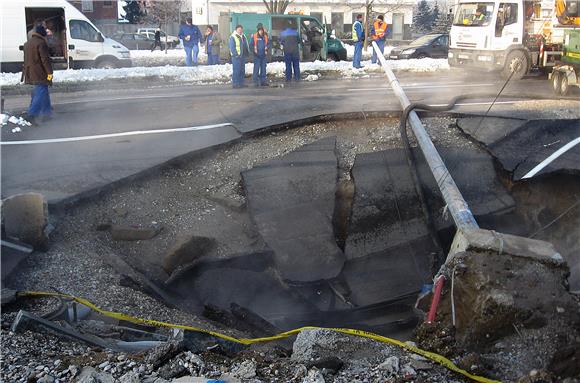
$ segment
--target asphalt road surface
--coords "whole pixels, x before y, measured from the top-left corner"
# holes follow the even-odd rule
[[[243,134],[273,125],[330,113],[364,113],[374,111],[399,111],[400,105],[382,76],[365,79],[338,79],[307,82],[285,86],[281,83],[265,88],[232,89],[229,85],[208,85],[196,86],[171,83],[151,83],[137,82],[129,88],[125,85],[108,87],[96,83],[93,89],[53,93],[54,118],[38,128],[24,128],[22,133],[13,133],[8,129],[2,130],[2,197],[25,191],[40,191],[54,204],[138,173],[179,156],[239,138]],[[411,101],[435,105],[444,104],[457,95],[486,93],[490,95],[462,102],[457,111],[484,114],[504,83],[498,76],[451,71],[430,73],[399,73],[398,77]],[[492,109],[491,114],[515,116],[511,108],[519,100],[538,97],[553,98],[549,82],[543,77],[531,77],[524,80],[510,83]],[[29,102],[29,95],[4,95],[6,110],[16,112],[25,110]],[[520,117],[530,118],[529,113]]]

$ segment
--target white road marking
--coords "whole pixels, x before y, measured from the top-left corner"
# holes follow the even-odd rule
[[[519,101],[513,100],[515,101],[496,101],[494,104],[492,101],[482,102],[461,103],[456,103],[455,106],[466,106],[485,105],[489,105],[493,103],[494,105],[499,104],[514,104],[518,102]],[[437,107],[441,106],[445,106],[448,104],[429,104],[430,106]],[[519,100],[522,101],[526,101],[524,100]]]
[[[132,131],[106,134],[87,136],[69,137],[63,138],[45,139],[22,141],[5,141],[0,143],[1,146],[14,145],[24,145],[45,144],[54,143],[73,142],[95,140],[101,139],[121,137],[143,135],[168,133],[187,132],[192,131],[205,130],[224,127],[234,127],[234,125],[230,123],[223,123],[219,124],[182,128],[163,129],[139,131]]]
[[[421,84],[407,85],[402,85],[404,89],[419,89],[442,88],[456,88],[461,87],[484,86],[491,86],[496,84],[490,83],[483,84],[468,84],[448,85],[450,84],[442,85],[425,85]],[[375,91],[378,90],[390,90],[391,88],[387,86],[383,87],[363,88],[350,88],[346,90],[353,92]]]
[[[563,154],[575,146],[580,143],[580,137],[576,138],[556,151],[535,167],[525,175],[521,178],[524,179],[531,178]]]

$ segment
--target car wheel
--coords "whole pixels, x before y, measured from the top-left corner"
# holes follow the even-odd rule
[[[422,59],[430,57],[424,53],[421,53],[416,56],[417,59]]]
[[[553,90],[556,95],[560,95],[561,93],[561,76],[560,72],[556,71],[552,74],[552,84]]]
[[[111,69],[116,68],[118,67],[117,63],[112,60],[106,59],[105,60],[99,61],[96,66],[96,68],[101,69]]]
[[[523,51],[517,50],[508,54],[502,74],[505,79],[510,78],[515,80],[519,80],[524,77],[528,70],[528,61],[527,57]]]
[[[560,77],[561,77],[560,84],[560,94],[563,96],[569,95],[568,94],[570,90],[568,79],[568,78],[565,73],[562,73]]]
[[[327,61],[332,62],[340,61],[338,55],[335,53],[328,53],[327,56]]]

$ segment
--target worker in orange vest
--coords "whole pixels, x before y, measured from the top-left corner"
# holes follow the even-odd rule
[[[384,20],[384,15],[379,15],[373,24],[371,31],[371,35],[372,41],[375,41],[378,46],[382,55],[383,55],[388,25]],[[373,64],[377,62],[377,53],[373,48],[372,62]]]

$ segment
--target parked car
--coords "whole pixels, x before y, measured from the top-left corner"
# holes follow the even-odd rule
[[[138,33],[128,33],[120,32],[122,33],[117,33],[112,37],[114,40],[119,42],[129,49],[132,50],[144,50],[151,49],[152,44],[154,43],[154,39],[150,39],[146,36]],[[162,40],[162,49],[164,49],[164,44]]]
[[[138,28],[137,33],[144,35],[153,40],[154,40],[156,28]],[[173,48],[179,44],[180,42],[178,37],[177,36],[167,35],[167,40],[168,48]],[[166,36],[165,32],[164,31],[160,31],[160,35],[162,44],[165,44]]]
[[[418,38],[405,46],[397,47],[392,50],[389,55],[389,59],[409,59],[413,58],[417,59],[428,58],[447,58],[448,52],[449,38],[448,34],[429,34]]]

